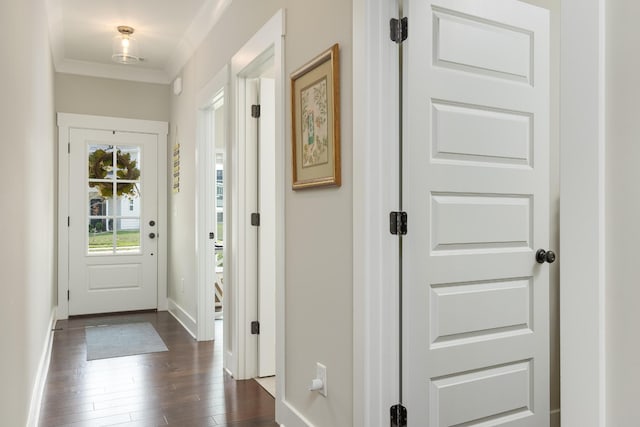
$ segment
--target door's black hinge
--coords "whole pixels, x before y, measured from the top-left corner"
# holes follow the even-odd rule
[[[396,235],[406,235],[408,227],[407,222],[407,213],[405,212],[393,211],[395,212],[390,212],[389,218],[390,220],[390,230],[391,234]]]
[[[251,108],[251,116],[254,118],[260,118],[261,109],[260,105],[252,105]]]
[[[390,427],[407,427],[407,409],[400,404],[396,404],[390,408]]]
[[[70,216],[68,216],[67,220],[67,224],[69,228],[70,226]]]
[[[390,36],[391,40],[399,44],[406,40],[408,36],[408,17],[403,18],[399,19],[394,18],[390,20]]]
[[[70,141],[68,144],[68,152],[70,155]]]
[[[67,299],[69,302],[70,298],[70,292],[68,289],[67,295]]]
[[[251,334],[254,335],[259,335],[260,333],[260,326],[259,321],[252,321],[251,324]]]
[[[252,213],[251,216],[251,225],[254,226],[260,226],[260,214],[258,213]]]
[[[209,235],[209,239],[212,240],[216,237],[215,236],[214,232],[210,232]]]

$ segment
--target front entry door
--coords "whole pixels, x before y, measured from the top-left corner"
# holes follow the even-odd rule
[[[408,234],[403,237],[403,402],[407,409],[409,427],[488,426],[499,425],[541,427],[549,424],[549,396],[548,265],[536,262],[536,249],[546,249],[549,241],[548,180],[549,67],[548,12],[514,0],[405,0],[405,14],[409,20],[409,37],[404,43],[404,209],[408,215]]]
[[[157,208],[158,191],[157,184],[157,135],[151,134],[83,129],[70,129],[69,179],[69,315],[76,315],[137,310],[157,308]]]

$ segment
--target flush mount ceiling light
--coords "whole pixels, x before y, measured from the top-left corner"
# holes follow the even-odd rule
[[[136,63],[140,61],[140,58],[138,52],[138,46],[135,39],[131,36],[134,32],[134,28],[127,26],[118,26],[117,29],[120,34],[114,37],[113,42],[113,49],[112,60],[117,63],[128,64]]]

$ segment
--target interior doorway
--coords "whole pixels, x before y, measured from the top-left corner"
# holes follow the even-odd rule
[[[232,97],[226,86],[228,73],[225,67],[201,92],[199,106],[199,138],[197,158],[198,172],[198,281],[199,291],[197,340],[221,339],[224,343],[224,368],[236,378],[274,377],[276,369],[276,342],[277,212],[276,99],[275,70],[273,49],[268,49],[243,69],[239,75],[237,98]],[[241,140],[236,144],[232,141],[229,118],[232,107],[238,110],[236,137]],[[216,333],[216,323],[223,324],[223,337]],[[240,328],[247,323],[252,323],[254,328]],[[242,268],[242,272],[236,272],[235,268]],[[239,350],[242,343],[248,344]],[[270,389],[275,395],[275,386]]]
[[[394,100],[394,94],[389,94],[389,86],[397,91],[399,83],[394,75],[398,73],[398,46],[388,42],[388,33],[381,32],[377,22],[386,23],[392,18],[398,18],[397,3],[375,2],[371,6],[357,1],[353,7],[358,7],[362,17],[359,26],[360,30],[354,41],[354,52],[373,52],[370,56],[354,53],[354,75],[362,75],[364,78],[354,80],[354,93],[360,95],[360,105],[373,106],[369,109],[354,108],[354,152],[366,153],[366,158],[365,166],[354,168],[354,199],[364,201],[362,206],[354,206],[354,219],[373,212],[371,219],[364,225],[354,223],[354,302],[354,336],[363,336],[363,349],[354,349],[354,367],[356,382],[354,396],[354,407],[365,407],[364,413],[355,416],[354,425],[370,425],[382,426],[386,420],[388,426],[388,408],[397,403],[402,385],[398,384],[394,385],[394,377],[399,376],[397,367],[399,357],[397,349],[390,348],[388,337],[397,336],[400,326],[398,320],[393,319],[395,313],[390,313],[384,306],[384,301],[397,301],[400,297],[398,288],[390,289],[389,283],[397,280],[399,265],[394,260],[398,259],[399,248],[389,248],[389,235],[374,232],[389,224],[388,213],[390,209],[398,209],[398,180],[394,178],[399,176],[399,168],[391,166],[381,174],[374,168],[366,165],[378,165],[382,162],[396,163],[398,154],[393,152],[389,147],[397,148],[388,142],[397,140],[401,121],[388,120],[397,113],[399,100]],[[460,107],[460,105],[446,105],[445,109],[439,108],[447,98],[440,92],[432,96],[422,107],[434,108],[426,115],[417,114],[414,122],[422,119],[426,122],[433,120],[435,115],[440,120],[456,110],[446,107]],[[425,157],[415,156],[418,160],[422,159],[440,161],[440,166],[453,163],[453,159],[445,157],[441,146],[432,147],[431,138],[440,137],[441,133],[425,133],[427,144],[422,147],[430,151]],[[421,339],[435,337],[424,346],[428,350],[437,348],[450,349],[455,347],[455,341],[438,341],[440,329],[445,324],[433,322],[434,329],[427,329],[427,335],[414,334]],[[429,298],[443,300],[445,287],[431,286]],[[416,215],[407,210],[409,217],[409,236],[416,236]],[[422,191],[421,193],[435,198],[436,203],[426,206],[440,208],[443,194],[436,191],[432,193]],[[422,46],[425,53],[427,44],[410,32],[409,40],[413,40],[414,46]],[[419,404],[427,408],[443,403],[436,398],[432,400],[421,400]],[[464,287],[464,280],[439,279],[433,285],[444,285],[461,282]],[[463,153],[459,150],[454,152],[461,165],[468,164],[469,160],[461,159]],[[435,84],[432,79],[425,79],[425,73],[420,78],[440,91],[440,86]],[[432,247],[425,254],[425,258],[436,252],[442,248]],[[404,85],[405,95],[420,96]],[[416,421],[415,410],[409,410],[408,419]],[[425,312],[431,319],[443,319],[435,316],[438,312]],[[414,160],[413,153],[404,151],[405,159]],[[407,375],[416,375],[416,371],[405,368]],[[412,3],[404,2],[403,14],[408,12],[407,5]],[[444,9],[443,2],[439,3],[436,13]],[[493,76],[487,76],[486,81],[498,82]],[[472,91],[462,90],[459,95],[466,96]],[[481,100],[467,103],[477,106],[482,104]],[[485,396],[504,396],[504,393],[492,393]],[[468,414],[462,407],[456,414]],[[544,43],[537,38],[536,49]],[[433,55],[427,64],[432,65],[435,61]],[[472,73],[461,72],[457,74],[462,77]],[[413,354],[407,350],[403,356],[409,357]],[[534,276],[543,274],[542,269],[536,273],[534,268]],[[495,114],[495,111],[486,110],[486,115]],[[470,14],[459,14],[460,17],[468,18]],[[406,105],[404,110],[406,114],[416,114],[412,111],[407,112]],[[478,168],[490,169],[479,163]],[[408,62],[407,54],[404,50],[403,57]],[[536,321],[536,331],[542,327]],[[442,75],[449,74],[448,70],[442,70]],[[459,2],[455,4],[469,4],[473,2]],[[460,129],[468,131],[469,127],[458,127]],[[428,327],[426,322],[417,326]],[[445,22],[440,30],[444,27],[452,22]],[[458,421],[459,425],[468,424],[463,421]],[[445,307],[438,300],[439,308]],[[450,50],[451,44],[443,45]],[[422,411],[424,407],[418,407],[417,411]],[[401,295],[407,300],[406,292]],[[462,321],[466,318],[461,316],[458,320]],[[437,55],[445,53],[441,49]],[[384,126],[376,125],[383,121]],[[420,18],[426,15],[416,14]],[[464,190],[455,190],[464,194]],[[473,352],[474,358],[479,352]],[[443,381],[434,386],[443,385]],[[537,80],[541,73],[536,73]],[[467,368],[472,372],[477,373],[471,368]],[[390,11],[388,7],[397,8]],[[450,247],[453,251],[459,248]],[[454,67],[460,63],[455,61]],[[485,20],[484,23],[495,21]],[[455,31],[457,37],[460,31]],[[440,219],[446,219],[441,214]],[[462,381],[458,384],[468,384]],[[426,381],[424,386],[430,386]],[[381,86],[380,81],[386,82]],[[496,94],[493,101],[498,99]],[[448,360],[445,356],[441,360]],[[409,44],[405,43],[403,49]],[[497,55],[490,58],[501,57]],[[436,378],[445,379],[441,376]]]
[[[232,57],[229,67],[225,67],[198,93],[198,142],[196,155],[198,172],[197,205],[198,306],[197,325],[197,340],[210,340],[214,338],[214,281],[206,277],[213,270],[206,267],[213,262],[217,238],[209,239],[210,233],[218,226],[209,222],[215,209],[215,159],[214,145],[206,141],[213,141],[210,110],[218,93],[224,93],[223,116],[225,145],[222,170],[223,206],[222,251],[223,286],[222,315],[224,326],[224,369],[235,379],[248,379],[259,377],[259,335],[252,333],[252,322],[259,322],[258,271],[266,271],[265,267],[259,267],[258,260],[270,262],[272,288],[270,310],[260,309],[261,314],[270,313],[272,326],[260,325],[260,333],[271,332],[272,372],[277,373],[276,402],[283,411],[284,381],[284,271],[285,175],[284,88],[283,23],[284,15],[281,9]],[[261,79],[258,89],[271,84],[269,107],[262,109],[261,114],[269,115],[270,126],[262,126],[263,130],[271,128],[271,147],[258,156],[257,147],[258,124],[251,114],[251,107],[256,101],[247,99],[247,87]],[[269,209],[258,204],[258,184],[269,187],[270,195],[261,198],[271,203]],[[267,236],[251,223],[252,214],[260,214],[260,229],[266,230],[265,224],[271,223],[271,235]],[[249,138],[246,126],[252,122],[255,127],[254,138]],[[261,239],[270,249],[261,249],[259,258],[258,243]],[[260,178],[265,172],[269,170],[270,178]],[[260,158],[261,162],[259,173],[257,163]]]
[[[225,266],[226,252],[227,220],[226,198],[228,182],[225,178],[228,138],[228,119],[227,92],[228,71],[225,66],[199,93],[197,163],[198,174],[197,195],[197,245],[198,267],[197,271],[198,295],[197,340],[206,341],[229,335],[230,324],[224,324],[222,336],[216,337],[215,321],[223,322],[225,314],[229,315],[225,302],[228,297],[225,284]],[[230,338],[225,341],[225,349],[229,344]]]
[[[225,281],[231,276],[230,286],[234,298],[231,304],[235,312],[233,321],[235,328],[233,349],[236,363],[234,378],[243,379],[255,378],[266,374],[260,370],[259,354],[265,355],[263,344],[269,334],[277,381],[276,400],[280,405],[284,394],[284,279],[285,165],[284,100],[283,11],[278,11],[231,59],[230,85],[231,101],[234,118],[232,131],[229,169],[226,175],[233,184],[227,208],[232,212],[228,216],[232,257],[229,263],[225,263]],[[265,280],[258,280],[268,269],[262,264],[266,261],[270,266],[272,302],[267,310],[265,303],[260,304],[258,287],[264,291]],[[264,96],[257,93],[265,88],[271,79],[271,106],[265,106]],[[249,97],[252,91],[261,104],[259,121],[251,115],[256,98]],[[258,132],[263,133],[269,126],[272,135],[268,144],[263,134],[259,153],[257,142]],[[252,217],[259,213],[259,226],[252,225]],[[255,321],[259,321],[260,334],[255,334]],[[265,313],[269,313],[271,320],[264,320]],[[264,187],[259,198],[259,183]],[[225,319],[229,305],[225,305]],[[266,243],[268,248],[257,246]]]
[[[276,134],[275,69],[273,48],[268,48],[248,63],[236,73],[237,115],[237,166],[238,192],[233,194],[235,214],[232,221],[238,234],[237,280],[238,290],[238,368],[235,374],[237,378],[273,377],[276,370],[276,319],[277,233],[277,201]]]

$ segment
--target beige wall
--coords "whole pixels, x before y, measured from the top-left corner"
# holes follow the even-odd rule
[[[0,316],[0,332],[1,352],[0,375],[4,386],[0,388],[0,424],[8,426],[24,426],[27,421],[30,400],[40,359],[49,333],[48,327],[55,301],[54,293],[55,281],[55,162],[56,158],[55,141],[53,70],[49,45],[44,0],[25,1],[0,3],[0,25],[8,36],[0,38],[0,50],[4,58],[0,73],[1,89],[0,108],[2,128],[0,166],[4,180],[0,190],[2,205],[0,228],[3,243],[0,247],[0,287],[4,303]]]
[[[640,238],[640,203],[638,199],[638,189],[640,181],[640,103],[640,87],[638,45],[640,34],[637,18],[640,14],[639,2],[607,1],[606,17],[606,166],[606,292],[606,348],[606,406],[607,426],[640,426],[640,414],[638,410],[638,385],[640,381],[640,342],[638,330],[640,323],[640,275],[638,271],[638,242]]]
[[[195,68],[193,59],[182,69],[183,90],[180,96],[171,95],[170,102],[171,113],[168,145],[169,151],[168,158],[172,160],[172,151],[174,143],[180,143],[180,191],[174,194],[169,187],[168,199],[169,239],[168,252],[168,297],[176,303],[196,320],[197,316],[196,259],[195,247],[196,215],[196,167],[195,162],[196,130],[196,97],[199,88],[196,84],[194,73]],[[172,176],[172,166],[169,165],[169,176]],[[180,285],[184,281],[184,288]]]
[[[55,89],[56,93],[55,104],[57,112],[71,113],[164,121],[169,121],[169,100],[170,90],[169,85],[147,83],[56,73],[55,78]]]
[[[290,0],[287,6],[287,75],[336,42],[340,43],[341,127],[342,183],[340,188],[310,190],[287,193],[286,198],[286,331],[287,399],[319,426],[351,426],[353,405],[352,393],[353,387],[353,271],[352,240],[353,231],[352,134],[352,2],[343,0],[303,1]],[[314,377],[316,360],[326,365],[329,385],[329,399],[307,392],[310,380]],[[287,105],[287,141],[291,140],[290,105]],[[288,148],[286,165],[291,165],[291,152]],[[291,168],[287,167],[287,183],[291,182]]]
[[[285,71],[287,75],[336,42],[341,45],[342,160],[343,172],[343,187],[295,192],[290,190],[291,168],[287,166],[286,217],[286,400],[311,422],[319,426],[346,427],[352,424],[352,245],[352,140],[351,6],[351,1],[331,0],[320,2],[309,0],[234,0],[220,22],[212,31],[182,71],[184,89],[182,95],[171,97],[171,112],[170,147],[178,140],[181,145],[181,193],[169,195],[170,208],[169,296],[196,318],[195,257],[195,185],[196,97],[199,91],[232,57],[257,30],[282,7],[286,9]],[[330,388],[328,399],[308,391],[308,384],[315,374],[316,361],[327,365]],[[286,105],[286,146],[290,147],[289,101]],[[184,277],[185,283],[184,293],[179,283]],[[285,164],[290,165],[289,153]]]

